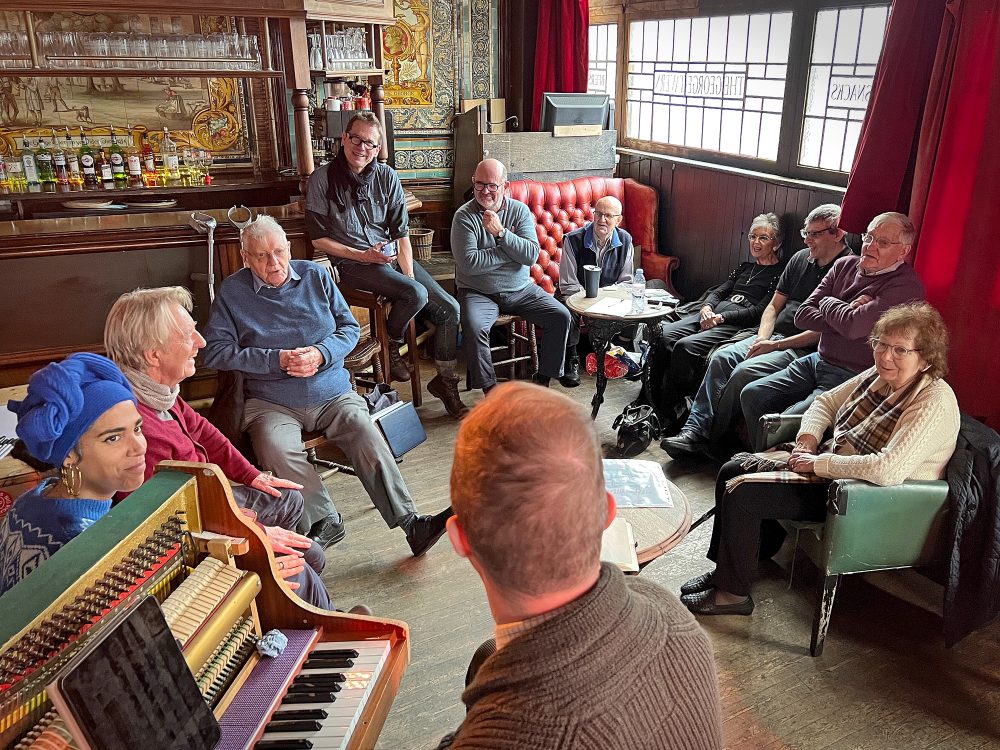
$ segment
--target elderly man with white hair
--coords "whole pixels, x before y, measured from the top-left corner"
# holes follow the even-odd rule
[[[311,261],[291,259],[290,244],[281,226],[271,217],[261,216],[243,232],[241,255],[247,266],[224,280],[212,308],[206,332],[205,364],[216,369],[241,371],[244,375],[246,402],[242,426],[249,432],[257,457],[266,468],[302,484],[305,508],[299,528],[325,546],[344,537],[343,519],[306,456],[301,431],[320,431],[348,456],[368,494],[389,528],[402,527],[414,557],[423,554],[442,536],[450,508],[434,516],[419,515],[388,446],[372,424],[365,401],[353,389],[343,361],[359,340],[360,328],[328,270]]]
[[[595,203],[593,211],[593,221],[565,235],[563,241],[559,270],[558,298],[562,301],[584,288],[582,266],[595,265],[601,269],[600,288],[632,282],[634,267],[632,236],[621,227],[623,208],[621,202],[613,196],[604,196]],[[580,383],[580,368],[578,350],[580,338],[580,317],[571,311],[572,320],[568,334],[563,376],[559,380],[564,387],[577,387]]]

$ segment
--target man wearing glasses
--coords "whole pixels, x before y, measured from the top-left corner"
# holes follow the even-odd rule
[[[819,338],[818,332],[800,330],[794,323],[794,314],[826,275],[835,261],[851,253],[844,241],[845,232],[838,227],[841,211],[840,205],[824,204],[810,211],[800,232],[807,246],[792,256],[778,280],[776,290],[762,316],[756,335],[722,347],[713,354],[684,426],[676,436],[664,438],[660,446],[675,459],[705,453],[710,442],[725,437],[740,410],[740,393],[747,384],[781,370],[798,358],[814,351]]]
[[[915,271],[905,260],[911,249],[915,233],[914,225],[906,215],[894,211],[875,216],[863,237],[861,256],[850,255],[837,261],[815,290],[799,308],[794,317],[794,323],[798,328],[819,333],[818,350],[795,360],[782,370],[747,385],[742,391],[740,399],[753,450],[762,450],[765,442],[759,424],[761,416],[768,413],[803,413],[817,395],[838,385],[871,366],[870,336],[874,325],[883,312],[896,305],[924,299],[924,289]]]
[[[456,264],[456,289],[461,308],[461,319],[466,349],[470,386],[488,391],[497,384],[490,349],[490,329],[500,313],[516,315],[539,327],[542,333],[539,351],[539,368],[532,378],[538,384],[547,386],[551,378],[562,376],[564,351],[571,317],[567,309],[532,281],[528,270],[536,262],[540,250],[533,216],[525,204],[505,196],[507,183],[505,166],[495,158],[479,162],[473,177],[474,198],[459,208],[454,217],[451,232],[451,245]]]
[[[391,366],[390,380],[409,380],[409,369],[399,350],[411,319],[422,311],[436,327],[434,338],[434,361],[439,374],[428,383],[428,391],[441,400],[450,415],[459,419],[468,410],[459,397],[457,367],[458,303],[413,258],[408,232],[408,216],[404,194],[398,177],[393,169],[375,160],[384,139],[382,125],[371,112],[359,112],[349,120],[341,139],[341,149],[333,161],[319,168],[310,176],[306,208],[306,226],[314,248],[326,254],[337,267],[340,278],[348,286],[377,294],[393,302],[386,324],[390,341],[382,343],[388,346]]]
[[[600,287],[606,287],[631,282],[634,269],[632,237],[620,227],[623,209],[619,200],[612,196],[605,196],[595,203],[592,222],[565,235],[559,267],[559,299],[563,301],[583,288],[581,268],[585,265],[595,265],[601,268]],[[563,376],[559,382],[566,387],[577,387],[580,383],[580,369],[578,347],[580,336],[579,316],[571,312],[572,320],[568,336]]]

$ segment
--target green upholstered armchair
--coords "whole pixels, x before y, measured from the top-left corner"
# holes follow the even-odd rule
[[[837,588],[842,577],[848,574],[922,566],[930,563],[938,547],[937,543],[947,507],[948,486],[945,481],[908,481],[901,485],[883,487],[859,480],[834,480],[830,487],[826,519],[825,523],[781,522],[820,570],[822,577],[813,622],[810,652],[813,657],[822,653]],[[770,414],[762,417],[761,422],[768,436],[768,446],[794,441],[802,416]]]

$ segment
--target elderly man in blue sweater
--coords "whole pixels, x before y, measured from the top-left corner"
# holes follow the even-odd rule
[[[221,286],[205,332],[205,364],[216,369],[241,371],[245,376],[246,402],[242,426],[249,432],[259,463],[282,477],[301,483],[305,505],[299,528],[325,547],[340,541],[346,535],[342,518],[304,452],[301,431],[321,431],[349,457],[370,498],[390,528],[402,527],[414,557],[425,553],[443,534],[450,508],[434,516],[419,515],[388,446],[371,423],[366,403],[353,389],[343,361],[359,341],[360,329],[328,270],[310,261],[290,260],[290,244],[281,226],[271,217],[261,216],[243,232],[242,255],[246,267],[226,279]]]
[[[519,315],[542,331],[538,372],[533,375],[534,382],[547,387],[551,378],[563,376],[563,356],[571,320],[569,311],[531,280],[529,269],[536,261],[540,250],[533,216],[526,205],[505,195],[507,184],[505,165],[494,159],[486,159],[478,165],[473,177],[474,198],[459,208],[452,221],[451,245],[456,267],[456,289],[460,306],[470,386],[488,391],[497,383],[490,350],[490,329],[501,313]]]

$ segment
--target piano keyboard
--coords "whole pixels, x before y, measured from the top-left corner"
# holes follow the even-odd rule
[[[259,750],[325,750],[331,748],[345,748],[391,648],[388,640],[319,643],[310,653],[255,747]]]

